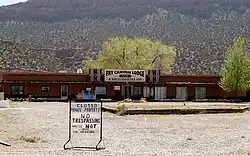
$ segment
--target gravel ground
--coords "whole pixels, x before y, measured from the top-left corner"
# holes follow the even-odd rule
[[[118,116],[104,112],[104,133],[103,139],[106,149],[101,151],[63,150],[63,146],[68,138],[68,107],[67,103],[57,103],[53,102],[47,103],[34,103],[22,102],[14,104],[16,108],[4,110],[0,110],[0,139],[11,143],[12,147],[7,147],[0,145],[0,155],[7,156],[17,156],[58,155],[75,156],[79,155],[90,156],[177,156],[195,156],[193,155],[206,156],[237,155],[239,156],[250,155],[250,113],[238,114],[194,115],[188,115],[182,116],[178,115],[158,116],[157,115],[151,116]],[[33,143],[27,142],[27,139],[37,137],[37,142]]]

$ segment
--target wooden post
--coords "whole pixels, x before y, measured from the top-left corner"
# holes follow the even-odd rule
[[[8,143],[0,140],[0,144],[3,145],[8,146],[12,146]]]
[[[27,101],[31,102],[31,95],[29,95],[29,100]]]

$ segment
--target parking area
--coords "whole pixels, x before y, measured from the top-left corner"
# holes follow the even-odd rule
[[[67,151],[63,150],[63,146],[68,138],[68,103],[50,102],[18,102],[16,103],[11,103],[11,109],[0,109],[0,139],[11,143],[11,147],[7,147],[0,145],[0,155],[6,156],[9,155],[28,155],[32,156],[39,155],[70,155],[109,156],[126,155],[141,156],[190,155],[201,155],[199,156],[209,155],[213,156],[218,155],[246,155],[250,154],[250,112],[239,114],[220,114],[206,115],[202,114],[194,115],[154,115],[120,116],[108,113],[104,113],[103,122],[103,139],[106,149],[101,151]]]

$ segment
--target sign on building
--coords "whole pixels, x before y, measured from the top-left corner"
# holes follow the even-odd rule
[[[145,70],[133,70],[117,69],[106,69],[104,75],[105,73],[105,81],[108,82],[145,82],[146,80],[146,75]]]
[[[97,146],[101,143],[102,139],[102,102],[84,103],[71,103],[70,101],[69,122],[69,139],[65,145],[64,144],[64,149],[81,148],[95,148],[96,150],[101,149]],[[66,145],[70,142],[73,147],[70,148],[66,148]]]

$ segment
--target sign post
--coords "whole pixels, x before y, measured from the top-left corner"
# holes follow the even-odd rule
[[[105,148],[102,148],[98,147],[102,141],[102,101],[100,102],[93,102],[79,103],[71,102],[71,98],[70,100],[69,105],[69,137],[68,141],[64,144],[64,148],[65,150],[70,149],[83,148],[100,150]],[[72,147],[68,148],[67,149],[66,145],[71,142]],[[92,145],[86,145],[90,143]],[[76,142],[76,145],[72,145],[75,144]]]

